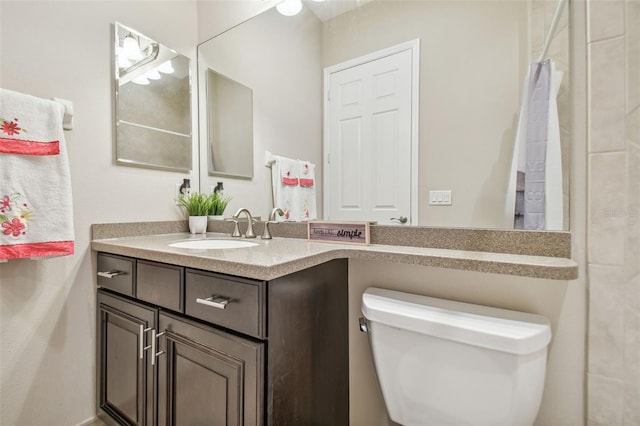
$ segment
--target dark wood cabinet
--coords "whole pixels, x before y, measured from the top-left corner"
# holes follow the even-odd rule
[[[130,264],[142,266],[130,274],[141,282],[114,288],[143,289],[144,302],[135,294],[115,294],[113,285],[98,289],[98,309],[99,315],[98,348],[99,371],[98,382],[100,408],[109,416],[107,420],[126,425],[180,426],[203,425],[335,426],[348,425],[348,397],[347,260],[337,260],[270,281],[261,281],[135,259]],[[176,300],[168,296],[163,289],[169,290]]]
[[[97,342],[98,346],[98,395],[100,407],[120,424],[154,425],[154,399],[155,379],[154,368],[144,355],[149,330],[153,328],[157,322],[157,310],[123,298],[99,290],[97,298],[98,324]]]
[[[348,339],[348,311],[347,260],[340,260],[327,263],[270,281],[268,285],[268,365],[267,400],[268,426],[337,426],[349,424],[348,402],[349,398]]]
[[[256,425],[263,424],[263,372],[264,358],[263,343],[247,340],[202,324],[164,313],[160,315],[160,329],[165,330],[163,353],[158,359],[159,382],[158,391],[158,423],[164,425],[211,425],[215,426],[238,425]]]

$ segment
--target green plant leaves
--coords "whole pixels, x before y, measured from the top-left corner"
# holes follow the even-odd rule
[[[230,197],[221,195],[218,193],[214,193],[209,195],[205,195],[198,192],[193,192],[186,196],[180,196],[179,199],[180,204],[186,209],[189,216],[222,215],[231,199]]]
[[[215,191],[213,194],[209,195],[210,202],[210,206],[208,214],[211,215],[222,215],[231,199],[230,197],[221,195]]]

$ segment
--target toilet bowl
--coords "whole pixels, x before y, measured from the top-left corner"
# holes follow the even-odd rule
[[[547,347],[551,338],[549,321],[542,316],[369,287],[364,293],[362,299],[362,312],[365,318],[360,327],[368,333],[370,347],[376,373],[388,413],[392,420],[406,426],[432,425],[479,426],[531,426],[534,422],[541,403],[546,369]]]

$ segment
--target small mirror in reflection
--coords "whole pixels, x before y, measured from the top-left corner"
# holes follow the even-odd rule
[[[209,175],[235,176],[249,179],[253,177],[253,94],[251,89],[208,68],[206,78],[207,103],[208,107],[207,114],[208,168]]]

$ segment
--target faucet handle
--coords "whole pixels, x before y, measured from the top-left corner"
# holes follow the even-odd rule
[[[260,237],[263,239],[272,239],[272,236],[268,225],[276,223],[278,222],[271,220],[269,220],[264,222],[264,228],[263,235]]]
[[[256,235],[253,228],[253,224],[257,222],[258,221],[252,218],[253,219],[247,221],[247,229],[245,233],[245,238],[254,238],[257,236]]]
[[[239,221],[233,218],[226,218],[223,220],[233,222],[234,224],[234,229],[231,235],[233,237],[241,237],[241,232],[240,234],[238,223]]]

